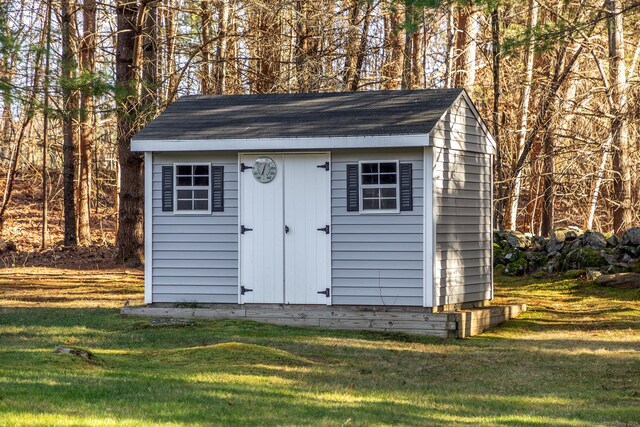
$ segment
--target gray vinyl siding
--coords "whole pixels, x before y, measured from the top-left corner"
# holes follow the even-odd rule
[[[337,150],[332,152],[332,303],[336,305],[378,305],[423,306],[423,223],[424,219],[423,202],[423,149],[396,150]],[[413,211],[405,211],[395,214],[364,214],[346,211],[346,165],[362,160],[396,160],[413,163]]]
[[[238,303],[238,190],[237,153],[155,153],[153,165],[153,197],[152,248],[153,302],[192,302],[215,303]],[[171,212],[162,212],[161,203],[161,166],[182,163],[208,163],[224,166],[224,212],[197,214],[175,214]]]
[[[434,148],[433,173],[435,237],[434,270],[434,305],[454,304],[492,299],[492,248],[491,244],[492,222],[491,180],[492,164],[491,149],[486,135],[462,96],[430,134]]]

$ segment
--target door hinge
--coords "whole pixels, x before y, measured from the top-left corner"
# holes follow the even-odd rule
[[[327,298],[330,297],[330,290],[331,289],[327,288],[323,291],[319,291],[316,293],[320,294],[324,294]]]
[[[325,162],[324,164],[318,165],[317,164],[317,168],[323,168],[327,171],[331,170],[330,169],[330,165],[329,162]]]
[[[330,227],[329,225],[325,225],[327,226],[321,228],[317,228],[318,231],[324,231],[326,235],[327,234],[330,234]]]
[[[243,172],[247,169],[253,169],[253,167],[249,166],[247,166],[243,163],[241,163],[241,172]]]
[[[241,234],[245,234],[245,232],[249,231],[253,231],[253,229],[245,227],[244,225],[241,225],[240,230]]]
[[[244,287],[246,286],[241,286],[241,295],[245,295],[245,293],[249,292],[253,292],[253,289],[249,289]]]

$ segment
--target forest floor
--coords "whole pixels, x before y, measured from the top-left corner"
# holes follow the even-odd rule
[[[134,305],[142,301],[143,280],[139,271],[84,271],[48,268],[6,268],[0,277],[0,424],[7,425],[338,425],[531,425],[535,426],[638,425],[640,421],[640,291],[636,289],[608,289],[575,278],[519,279],[496,277],[496,302],[526,302],[530,308],[522,317],[467,340],[448,340],[399,334],[295,328],[244,321],[169,322],[165,320],[122,317],[117,309],[128,299]],[[56,352],[56,346],[88,350],[95,357],[89,358]]]
[[[39,175],[31,174],[27,176],[19,175],[15,184],[12,199],[6,213],[1,236],[3,240],[15,242],[17,251],[0,254],[0,267],[41,267],[64,268],[79,270],[120,270],[126,267],[116,257],[115,242],[115,217],[113,207],[113,200],[107,200],[104,196],[93,199],[91,226],[93,241],[92,246],[62,247],[63,229],[62,197],[49,197],[58,202],[49,204],[48,223],[48,236],[45,249],[41,249],[42,243],[42,201]],[[51,184],[51,193],[55,195],[61,191],[61,182],[53,178]]]

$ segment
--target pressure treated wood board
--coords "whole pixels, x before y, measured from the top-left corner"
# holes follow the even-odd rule
[[[359,330],[390,331],[447,338],[464,338],[480,334],[489,328],[516,317],[526,310],[526,305],[495,306],[454,312],[432,313],[430,309],[415,307],[347,306],[292,305],[272,304],[204,304],[192,307],[181,307],[175,304],[152,304],[145,306],[129,306],[121,308],[121,314],[135,316],[156,317],[215,319],[241,319],[273,324],[336,329]]]

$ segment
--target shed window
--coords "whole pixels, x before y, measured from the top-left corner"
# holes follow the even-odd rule
[[[399,181],[398,177],[399,161],[385,162],[360,162],[360,211],[399,212]]]
[[[210,170],[209,165],[197,164],[190,165],[175,165],[175,201],[176,211],[209,211],[210,207]]]

